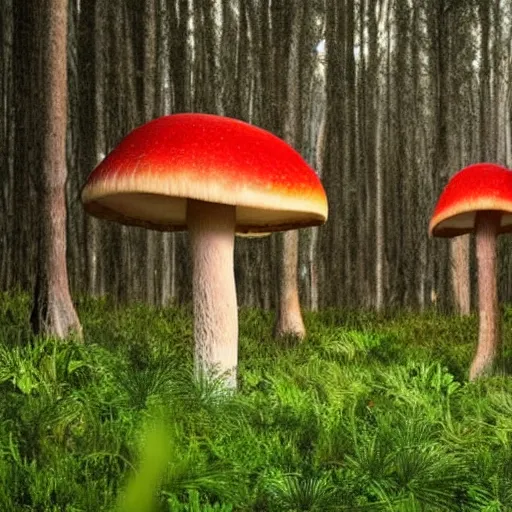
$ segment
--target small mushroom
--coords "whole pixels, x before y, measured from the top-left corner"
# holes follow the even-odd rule
[[[189,230],[192,262],[195,353],[195,372],[223,374],[228,387],[236,387],[236,370],[238,355],[238,324],[233,262],[234,234],[254,235],[323,224],[327,217],[327,198],[319,179],[299,154],[282,140],[266,131],[241,121],[220,116],[193,113],[164,116],[147,123],[130,132],[90,175],[82,191],[82,200],[85,210],[94,216],[126,224],[164,231]]]
[[[469,376],[470,380],[474,380],[481,376],[491,374],[498,353],[499,336],[498,321],[499,317],[496,266],[496,243],[498,234],[512,231],[512,172],[508,169],[492,163],[479,163],[468,166],[454,175],[444,189],[435,208],[429,227],[430,236],[451,237],[474,232],[476,236],[476,250],[478,270],[479,334],[477,351],[471,366]]]

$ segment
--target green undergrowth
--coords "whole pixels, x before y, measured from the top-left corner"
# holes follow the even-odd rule
[[[0,298],[0,511],[77,511],[264,512],[320,511],[512,511],[512,381],[511,377],[512,311],[507,309],[503,316],[504,347],[496,376],[472,385],[465,380],[477,334],[477,319],[425,314],[400,313],[384,315],[330,310],[305,316],[310,333],[304,342],[272,340],[272,313],[252,310],[240,311],[239,392],[228,394],[218,381],[197,381],[192,374],[192,320],[188,308],[155,309],[137,305],[117,309],[106,300],[82,300],[78,305],[86,343],[32,338],[28,324],[29,298],[20,294],[2,294]]]

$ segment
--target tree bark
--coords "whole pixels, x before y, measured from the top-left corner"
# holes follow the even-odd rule
[[[450,252],[452,267],[452,284],[455,304],[457,310],[460,315],[469,315],[471,306],[470,295],[470,275],[469,254],[470,250],[469,235],[464,235],[457,237],[451,241]]]
[[[144,37],[143,41],[144,49],[144,77],[143,81],[144,97],[144,122],[150,121],[155,116],[155,101],[156,97],[155,93],[156,73],[156,23],[155,0],[145,0],[144,5],[144,19],[143,23]],[[146,301],[150,304],[156,304],[156,286],[157,272],[156,265],[157,243],[157,235],[153,230],[148,230],[145,234],[146,250],[145,260],[146,270]]]
[[[478,6],[481,32],[480,43],[480,49],[479,80],[480,84],[479,123],[479,131],[480,161],[486,161],[494,157],[491,150],[493,143],[491,143],[489,133],[491,112],[490,77],[490,61],[489,50],[490,28],[490,2],[487,0],[479,0]]]
[[[167,4],[167,0],[158,0],[157,4],[159,13],[157,27],[157,49],[156,53],[157,61],[157,73],[156,108],[155,115],[169,115],[173,110],[172,105],[170,67],[170,57],[171,39],[169,13]],[[158,274],[160,279],[159,302],[161,306],[169,306],[175,297],[175,281],[174,277],[176,272],[175,263],[175,233],[161,233],[160,236],[161,249],[158,264]]]
[[[278,311],[274,333],[276,337],[280,337],[288,335],[296,336],[301,339],[305,337],[306,331],[301,312],[298,290],[297,274],[298,268],[298,248],[299,232],[296,230],[286,232],[282,236],[282,241],[280,253],[279,284]]]
[[[319,285],[318,256],[318,237],[319,228],[315,227],[311,229],[311,235],[309,243],[308,259],[310,279],[310,307],[312,311],[318,311],[319,307]],[[324,108],[319,126],[315,148],[316,158],[316,171],[321,179],[323,172],[323,160],[325,149],[326,113]]]
[[[384,306],[384,264],[385,249],[384,216],[383,185],[382,147],[381,142],[382,121],[379,109],[378,95],[377,95],[375,106],[376,123],[375,124],[375,179],[375,307],[377,311],[381,311]]]
[[[12,57],[13,93],[11,100],[14,106],[13,110],[14,124],[12,161],[13,165],[12,179],[8,185],[11,192],[11,210],[14,214],[11,220],[11,228],[10,253],[11,257],[10,280],[15,287],[25,290],[32,289],[37,255],[38,223],[35,222],[34,208],[20,207],[20,205],[32,204],[37,201],[36,190],[40,186],[34,182],[40,179],[41,151],[42,136],[39,136],[41,79],[40,72],[41,40],[38,36],[41,31],[41,6],[34,2],[12,2],[13,23]]]
[[[104,0],[96,0],[94,16],[94,64],[95,68],[94,113],[94,155],[95,164],[103,160],[106,155],[105,100],[105,62],[104,47],[106,40],[104,32],[106,11]],[[101,242],[100,220],[86,214],[86,231],[88,235],[87,244],[88,290],[94,296],[101,296],[105,294],[105,281],[101,266],[99,257]]]
[[[44,134],[43,147],[43,157],[39,203],[41,219],[37,275],[31,321],[34,332],[64,338],[72,332],[81,334],[81,327],[70,296],[66,259],[66,201],[65,196],[66,166],[67,80],[66,66],[67,20],[68,0],[46,0],[44,12],[43,36],[43,121],[40,132]]]
[[[373,99],[374,101],[374,108],[373,113],[375,117],[374,132],[374,144],[375,154],[374,158],[375,166],[375,306],[377,311],[381,311],[384,306],[385,268],[385,254],[386,244],[384,199],[385,181],[383,159],[386,145],[382,143],[383,139],[383,129],[385,112],[380,110],[381,100],[387,96],[387,106],[389,110],[390,86],[390,41],[388,36],[387,44],[386,77],[386,91],[380,94],[378,83],[378,50],[376,49],[373,58],[377,60],[374,71],[376,81]],[[391,2],[385,2],[386,13],[385,17],[390,31],[389,23],[391,8]],[[378,38],[378,32],[371,35]],[[376,45],[378,41],[373,41],[372,46]],[[384,13],[381,18],[384,19]]]
[[[0,180],[0,198],[2,220],[0,222],[0,245],[1,249],[0,260],[0,289],[7,289],[13,286],[11,269],[13,265],[13,243],[10,243],[14,235],[13,222],[14,214],[12,194],[14,178],[12,153],[13,149],[12,145],[14,130],[13,118],[15,109],[12,101],[13,91],[13,46],[14,40],[12,0],[2,2],[0,9],[0,65],[0,100],[4,106],[0,115],[0,166],[3,170],[3,180]]]
[[[301,312],[298,285],[298,255],[299,231],[290,231],[283,234],[279,261],[278,280],[278,307],[274,335],[278,337],[292,335],[301,338],[305,338],[306,332]],[[287,108],[285,113],[284,138],[289,144],[296,147],[299,139],[298,135],[299,131],[298,125],[300,118],[300,74],[299,65],[300,33],[302,26],[303,3],[299,1],[294,7],[293,12],[291,39],[288,60],[287,89]]]

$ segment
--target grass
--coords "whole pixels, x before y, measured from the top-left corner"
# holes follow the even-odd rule
[[[29,298],[21,294],[0,294],[0,511],[115,511],[225,512],[366,511],[512,511],[512,382],[510,378],[512,310],[505,310],[503,332],[505,343],[498,376],[471,384],[465,379],[477,334],[477,319],[397,312],[393,315],[332,311],[306,315],[310,335],[303,344],[272,340],[272,315],[265,311],[241,310],[239,392],[231,396],[220,392],[219,382],[196,381],[192,374],[192,322],[187,308],[154,309],[138,305],[116,309],[106,300],[82,300],[79,306],[86,344],[31,337],[28,321]]]

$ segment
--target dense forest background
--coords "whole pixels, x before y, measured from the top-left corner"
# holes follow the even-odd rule
[[[240,118],[267,129],[292,142],[320,175],[329,198],[330,218],[324,227],[300,231],[299,281],[303,306],[314,309],[331,306],[362,308],[404,307],[418,309],[433,306],[467,311],[475,293],[473,242],[467,235],[454,241],[428,239],[427,226],[436,200],[452,173],[469,163],[486,160],[512,166],[512,4],[509,0],[164,0],[69,0],[68,33],[68,114],[67,137],[68,267],[72,294],[110,295],[119,302],[144,301],[157,305],[190,300],[190,275],[186,233],[158,233],[101,222],[83,214],[79,193],[90,171],[129,131],[151,118],[177,112],[200,111]],[[39,231],[38,188],[44,130],[41,115],[43,36],[39,0],[0,0],[0,289],[34,289]],[[275,307],[280,234],[265,238],[236,240],[235,268],[240,305]],[[503,300],[512,300],[511,244],[504,235],[500,243],[500,293]]]

